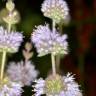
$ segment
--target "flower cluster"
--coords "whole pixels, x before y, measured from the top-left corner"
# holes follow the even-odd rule
[[[61,36],[58,32],[54,31],[56,32],[53,32],[50,30],[48,25],[47,24],[44,26],[40,25],[36,28],[38,29],[35,29],[32,35],[32,39],[31,37],[33,43],[34,43],[36,48],[39,55],[40,56],[47,55],[45,54],[51,53],[55,55],[60,54],[67,54],[68,50],[67,51],[68,44],[66,40],[67,39],[67,35],[63,35]]]
[[[41,11],[44,13],[44,17],[45,16],[52,19],[53,20],[57,23],[58,23],[62,20],[65,20],[69,18],[69,10],[67,4],[64,0],[45,0],[42,5]]]
[[[35,81],[36,84],[33,86],[34,88],[35,93],[36,91],[35,96],[42,96],[40,95],[46,94],[48,96],[82,96],[82,94],[80,90],[79,91],[79,86],[75,81],[73,75],[72,76],[69,72],[67,75],[68,76],[63,76],[63,77],[59,75],[52,76],[54,75],[49,76],[46,80],[44,80],[41,78]]]
[[[23,35],[21,33],[17,32],[9,32],[2,27],[0,27],[0,51],[6,51],[12,53],[17,52],[20,45],[23,40]]]
[[[68,52],[68,47],[67,36],[66,34],[62,35],[58,33],[55,27],[55,24],[60,23],[62,22],[60,21],[64,21],[64,23],[69,20],[69,10],[66,2],[62,0],[45,0],[42,5],[41,11],[45,14],[43,15],[53,20],[53,31],[49,28],[48,24],[44,25],[45,26],[41,25],[37,26],[35,30],[34,28],[31,38],[31,40],[34,44],[37,50],[38,54],[38,56],[43,56],[47,54],[51,54],[52,66],[52,68],[53,74],[48,76],[44,81],[42,78],[36,80],[34,85],[33,86],[34,89],[33,89],[35,93],[34,96],[39,96],[43,95],[50,96],[82,96],[81,89],[80,91],[79,86],[75,81],[73,75],[72,76],[69,72],[66,76],[62,76],[56,73],[56,66],[55,62],[57,58],[56,57],[55,59],[56,55],[67,54]],[[6,54],[7,52],[12,53],[17,52],[20,45],[23,40],[23,35],[20,33],[11,31],[12,27],[12,25],[18,23],[20,19],[18,11],[16,11],[15,6],[15,5],[12,0],[8,0],[6,3],[6,8],[8,12],[3,18],[3,20],[6,24],[7,26],[7,30],[6,30],[2,27],[0,27],[0,52],[2,52],[2,58],[0,78],[0,96],[21,96],[22,90],[21,86],[22,87],[27,86],[25,85],[30,86],[32,82],[36,79],[39,72],[36,70],[35,69],[34,65],[28,60],[33,56],[32,47],[31,43],[29,43],[27,42],[24,47],[23,54],[25,61],[17,62],[19,63],[11,62],[9,65],[6,74],[8,77],[9,78],[5,78],[4,75],[5,64],[6,58]]]
[[[6,78],[4,78],[3,81],[0,81],[0,96],[21,96],[22,91],[22,87],[21,89],[22,85],[21,84],[14,82],[11,81]]]
[[[34,81],[36,78],[38,74],[38,73],[37,69],[36,71],[34,65],[29,61],[25,62],[25,64],[24,64],[23,60],[22,62],[18,62],[17,64],[14,62],[10,63],[9,67],[8,65],[7,73],[8,77],[13,81],[22,83],[23,87],[25,85],[31,85],[32,81]]]

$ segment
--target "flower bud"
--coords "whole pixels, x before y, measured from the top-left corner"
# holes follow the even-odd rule
[[[15,6],[15,4],[11,1],[13,0],[8,0],[6,4],[6,9],[11,12],[14,10]]]

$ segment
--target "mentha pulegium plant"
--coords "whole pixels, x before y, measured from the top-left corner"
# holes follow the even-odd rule
[[[15,10],[15,6],[13,2],[11,1],[13,0],[8,0],[6,4],[6,8],[8,11],[8,15],[5,17],[3,17],[4,22],[7,24],[7,29],[5,29],[2,27],[0,27],[0,52],[2,52],[2,58],[0,73],[0,96],[21,96],[22,90],[22,84],[17,83],[19,84],[15,83],[17,82],[13,82],[9,79],[5,79],[9,77],[5,76],[4,75],[5,64],[6,58],[7,53],[12,53],[17,52],[20,45],[23,40],[23,35],[20,33],[11,31],[11,28],[12,24],[16,24],[18,20],[17,18],[16,20],[16,17],[17,13],[13,10]]]
[[[15,32],[11,31],[11,28],[12,24],[18,23],[16,22],[12,23],[12,22],[9,22],[9,18],[7,22],[7,18],[8,17],[10,17],[10,21],[14,20],[13,19],[13,16],[11,15],[13,15],[15,11],[14,12],[15,7],[13,6],[15,6],[13,2],[11,0],[8,0],[7,4],[6,2],[6,9],[7,9],[9,13],[8,12],[8,16],[2,18],[4,19],[4,23],[5,21],[8,27],[7,28],[7,29],[2,28],[4,27],[0,27],[0,51],[3,53],[2,58],[1,74],[2,75],[0,75],[2,80],[3,76],[4,68],[6,57],[7,52],[12,53],[17,52],[20,45],[23,40],[23,35],[21,33],[17,32]],[[14,19],[15,21],[15,18]]]
[[[33,31],[32,37],[31,39],[35,46],[39,55],[39,56],[43,56],[49,53],[51,54],[52,68],[52,74],[51,74],[44,80],[41,78],[35,81],[35,85],[33,86],[35,94],[33,95],[38,96],[40,96],[44,94],[47,96],[82,96],[81,90],[79,89],[79,85],[75,82],[74,77],[68,73],[67,76],[63,76],[59,75],[56,71],[56,65],[55,60],[56,62],[56,57],[59,53],[59,55],[63,53],[64,55],[67,54],[68,50],[68,44],[66,40],[67,39],[67,35],[61,35],[57,32],[55,27],[57,22],[58,24],[62,19],[66,19],[68,15],[68,8],[66,2],[62,0],[45,0],[43,4],[42,3],[42,8],[41,10],[44,14],[44,16],[51,18],[53,22],[52,23],[52,32],[49,28],[48,25],[42,26],[41,25],[37,27],[37,29]],[[62,50],[63,48],[63,52]]]
[[[82,94],[80,90],[79,91],[79,86],[75,81],[73,78],[74,77],[69,75],[69,74],[66,76],[62,76],[56,73],[55,60],[55,56],[59,54],[59,55],[61,54],[65,54],[63,55],[67,54],[68,49],[68,45],[66,40],[67,36],[65,35],[60,36],[59,33],[55,33],[54,27],[53,31],[50,30],[47,25],[45,26],[41,26],[41,25],[36,28],[38,29],[34,31],[32,35],[32,40],[35,45],[36,48],[39,55],[39,56],[43,56],[49,53],[51,54],[52,66],[52,74],[50,75],[44,80],[42,78],[38,80],[35,81],[36,85],[33,86],[34,88],[35,93],[36,91],[35,96],[41,96],[42,94],[46,94],[46,96],[65,96],[63,95],[68,96],[82,96]],[[59,51],[58,48],[61,48]],[[54,44],[55,42],[55,46]],[[61,42],[58,42],[59,41]],[[56,46],[57,45],[59,46]]]
[[[44,0],[43,4],[42,2],[41,11],[42,11],[44,16],[50,18],[52,20],[53,24],[53,27],[54,29],[57,23],[59,29],[59,33],[63,34],[62,33],[62,25],[64,24],[65,25],[69,24],[70,18],[69,10],[67,2],[64,0]],[[60,71],[59,66],[60,68],[60,58],[61,58],[58,54],[56,57],[56,68],[58,72]]]

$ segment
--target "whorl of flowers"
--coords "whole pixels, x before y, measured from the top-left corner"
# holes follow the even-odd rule
[[[57,33],[55,29],[55,32],[53,32],[50,30],[48,25],[47,24],[43,26],[41,25],[38,26],[37,29],[34,30],[32,36],[31,41],[32,39],[32,41],[35,45],[36,48],[39,55],[40,56],[47,55],[45,54],[51,53],[55,55],[60,54],[67,54],[68,49],[67,51],[68,44],[66,40],[67,39],[67,35],[63,35],[61,36],[58,32]]]
[[[45,0],[42,5],[41,11],[45,14],[43,15],[52,19],[57,23],[58,23],[62,20],[67,20],[65,19],[69,18],[69,11],[67,3],[63,0]]]
[[[23,40],[23,35],[21,33],[17,32],[9,32],[2,27],[0,27],[0,51],[6,51],[12,53],[17,52],[20,45]]]
[[[34,81],[38,75],[38,71],[36,70],[35,69],[34,65],[29,61],[27,61],[24,65],[24,62],[22,61],[20,62],[19,62],[16,64],[15,62],[11,62],[9,66],[8,65],[7,73],[8,77],[13,81],[22,83],[24,87],[24,85],[31,85],[32,81]]]
[[[23,91],[21,87],[23,86],[19,83],[13,82],[6,78],[4,78],[3,81],[0,81],[0,96],[21,96],[22,91]]]
[[[73,75],[72,76],[69,72],[67,75],[68,76],[62,76],[58,75],[54,76],[52,75],[48,77],[48,78],[44,80],[41,78],[35,81],[36,84],[32,87],[34,87],[34,90],[35,94],[33,95],[38,96],[40,96],[44,94],[46,94],[46,96],[82,96],[82,94],[80,90],[79,91],[79,86],[75,81]]]

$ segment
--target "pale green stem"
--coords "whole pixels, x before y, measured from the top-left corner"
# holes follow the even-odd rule
[[[51,54],[52,65],[52,69],[53,75],[56,75],[56,70],[55,59],[55,55]]]
[[[55,54],[54,56],[51,52],[51,57],[52,65],[52,69],[53,75],[56,75],[56,69],[55,58]],[[52,32],[55,32],[55,21],[53,19],[52,24]]]
[[[54,20],[53,19],[52,26],[52,32],[55,32],[55,26],[56,24]]]
[[[11,30],[11,24],[9,22],[8,27],[8,32],[12,31]]]
[[[58,55],[56,57],[56,68],[57,72],[60,72],[60,61],[61,57],[62,56]],[[59,31],[61,35],[63,31],[62,23],[60,23],[59,26]]]
[[[4,51],[3,52],[2,59],[1,68],[0,79],[3,80],[4,75],[4,71],[6,58],[6,53],[8,52]]]
[[[3,51],[2,58],[1,68],[0,79],[3,80],[4,76],[5,63],[6,59],[7,52],[5,51]],[[9,23],[7,29],[9,33],[11,30],[11,24]]]
[[[60,55],[57,55],[56,58],[56,71],[59,72],[60,72],[60,59],[61,59]]]

